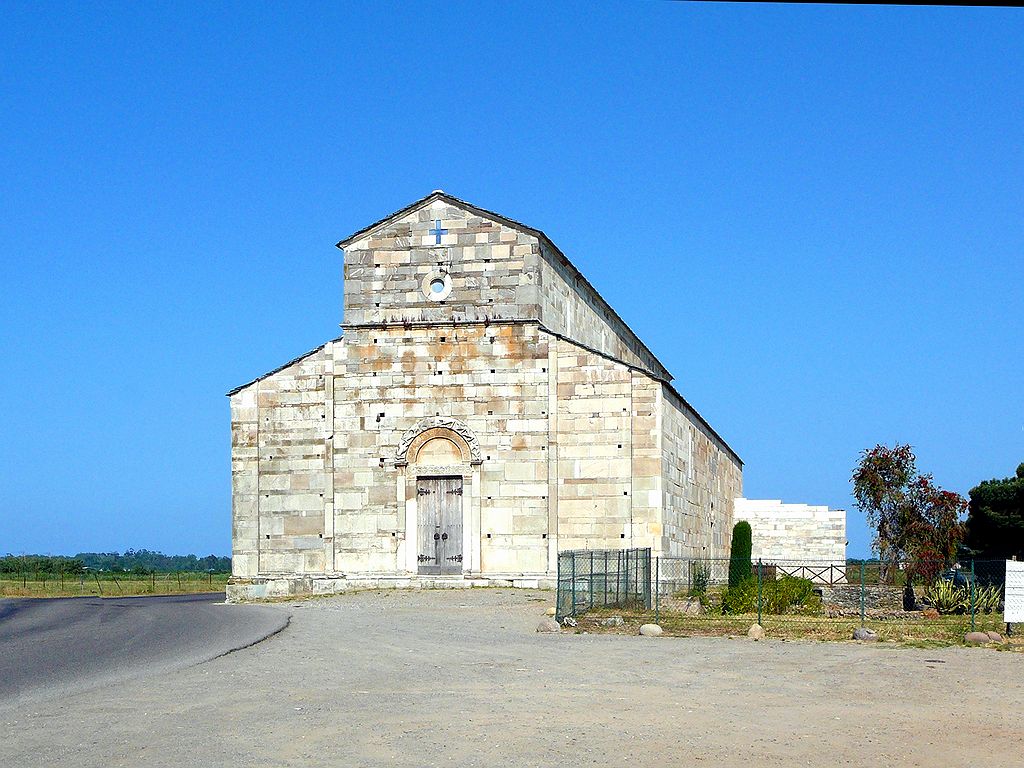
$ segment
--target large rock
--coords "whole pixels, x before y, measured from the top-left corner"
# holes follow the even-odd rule
[[[983,645],[988,643],[991,641],[987,632],[977,631],[972,632],[965,633],[964,640],[965,644],[972,645]]]
[[[622,617],[618,616],[613,616],[600,619],[599,624],[606,627],[613,627],[622,626],[624,622]]]
[[[986,633],[988,636],[990,642],[1001,643],[1005,642],[1001,634],[997,632],[991,631],[987,631]]]
[[[663,632],[662,628],[656,624],[651,623],[642,625],[639,630],[640,635],[648,637],[654,637],[661,636]]]
[[[747,636],[756,641],[763,639],[765,636],[765,631],[761,625],[755,623],[748,629]]]
[[[681,607],[681,614],[696,616],[702,615],[703,611],[699,598],[688,598],[685,603]]]
[[[538,625],[536,631],[542,633],[557,633],[561,631],[561,629],[557,621],[551,617],[545,617]]]
[[[858,641],[869,642],[873,642],[878,641],[879,637],[875,631],[865,627],[857,627],[853,633],[853,639]]]

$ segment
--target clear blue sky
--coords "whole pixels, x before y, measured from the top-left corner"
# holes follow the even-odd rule
[[[737,5],[635,2],[569,5],[448,3],[339,8],[339,4],[15,4],[0,6],[0,238],[4,252],[0,310],[0,551],[54,553],[139,547],[203,554],[230,551],[229,389],[337,335],[341,315],[341,238],[437,187],[545,230],[661,357],[682,391],[744,458],[746,495],[850,507],[849,474],[860,450],[879,442],[909,441],[940,484],[964,493],[980,479],[1009,475],[1024,458],[1024,280],[1024,15],[1019,10]],[[856,512],[850,512],[850,555],[866,553],[869,534]]]

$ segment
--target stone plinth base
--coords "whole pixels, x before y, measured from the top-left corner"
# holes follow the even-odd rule
[[[270,575],[248,578],[231,577],[226,588],[226,600],[230,603],[236,603],[303,595],[330,594],[369,589],[431,589],[493,587],[505,587],[535,589],[555,589],[557,580],[556,574],[470,574],[449,576],[366,574],[312,575],[305,576],[285,575]]]

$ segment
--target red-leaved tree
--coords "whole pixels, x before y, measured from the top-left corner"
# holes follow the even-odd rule
[[[862,452],[852,477],[855,504],[864,514],[875,531],[874,546],[879,555],[883,580],[888,581],[902,559],[908,561],[908,577],[930,581],[955,560],[958,547],[966,533],[962,519],[967,509],[967,501],[957,493],[944,490],[936,485],[931,475],[918,473],[915,456],[910,445],[897,445],[891,448],[880,444]]]

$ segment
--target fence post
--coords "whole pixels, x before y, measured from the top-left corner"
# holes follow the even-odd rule
[[[863,559],[860,564],[860,612],[861,626],[865,627],[865,567]]]
[[[623,597],[622,596],[623,601],[629,601],[629,570],[630,566],[629,553],[628,549],[624,551],[625,561],[624,574]]]
[[[608,590],[608,551],[607,548],[604,552],[603,588],[603,606],[607,608]]]
[[[591,549],[590,556],[590,565],[588,582],[589,588],[589,596],[590,608],[593,609],[594,605],[594,553]]]
[[[655,556],[655,576],[654,580],[655,602],[655,623],[658,624],[660,623],[660,571],[660,558]]]
[[[761,559],[759,557],[758,564],[758,624],[762,625],[762,598],[763,568]]]
[[[576,554],[575,551],[571,553],[571,586],[570,590],[571,602],[570,609],[567,615],[571,616],[575,616],[576,598]]]
[[[972,558],[971,565],[970,594],[970,607],[971,621],[970,625],[971,631],[975,631],[975,612],[976,608],[975,599],[976,590],[975,583],[975,562]]]

